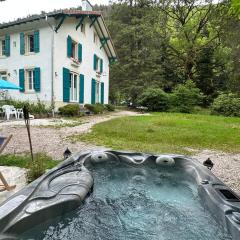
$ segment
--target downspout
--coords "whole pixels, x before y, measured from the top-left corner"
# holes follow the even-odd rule
[[[54,43],[55,41],[55,29],[48,21],[48,16],[46,15],[45,19],[47,23],[52,31],[51,42],[51,73],[52,77],[51,82],[51,104],[52,114],[54,118],[55,110],[55,100],[54,87],[55,71],[54,61],[55,47]]]

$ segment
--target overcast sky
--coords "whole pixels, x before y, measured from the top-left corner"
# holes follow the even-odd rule
[[[7,0],[4,2],[0,2],[0,23],[3,22],[11,21],[15,19],[20,17],[24,17],[30,14],[37,14],[41,12],[41,11],[45,11],[47,12],[56,9],[75,7],[81,6],[81,0]],[[108,4],[109,0],[90,0],[91,4]]]

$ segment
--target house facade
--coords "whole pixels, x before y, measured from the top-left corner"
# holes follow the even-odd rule
[[[101,13],[93,11],[69,10],[63,10],[35,16],[0,25],[0,78],[4,79],[20,86],[22,90],[9,92],[11,98],[23,101],[37,101],[39,100],[56,108],[67,103],[78,103],[82,104],[91,103],[100,103],[107,104],[109,93],[109,65],[116,60],[116,53],[113,44]]]

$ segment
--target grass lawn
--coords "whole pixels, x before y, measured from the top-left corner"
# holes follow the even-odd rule
[[[3,166],[14,166],[22,168],[29,168],[29,166],[31,163],[31,159],[30,154],[12,155],[14,154],[6,154],[0,156],[0,165]],[[44,170],[53,168],[54,167],[61,162],[53,160],[52,159],[44,154],[37,154],[38,158],[42,161]],[[36,154],[35,155],[36,157]]]
[[[177,153],[184,154],[191,154],[191,152],[185,148],[202,149],[208,149],[219,150],[229,152],[240,152],[240,118],[230,118],[217,116],[194,114],[166,113],[154,113],[148,116],[127,117],[115,119],[95,125],[92,132],[85,135],[77,135],[70,137],[74,141],[84,141],[109,147],[113,149],[133,150],[147,152]]]

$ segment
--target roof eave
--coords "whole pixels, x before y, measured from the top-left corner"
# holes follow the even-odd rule
[[[47,17],[59,18],[63,16],[74,17],[78,18],[79,17],[84,15],[90,17],[94,17],[94,16],[98,17],[96,23],[94,23],[95,27],[98,25],[97,27],[100,28],[100,31],[103,38],[107,38],[109,39],[106,44],[107,44],[107,51],[105,47],[104,47],[107,54],[109,58],[110,59],[114,61],[117,59],[117,55],[115,47],[111,38],[110,34],[103,17],[101,13],[102,12],[95,11],[91,11],[71,10],[59,10],[61,11],[52,12],[34,16],[28,18],[22,19],[7,23],[1,24],[0,25],[0,30],[12,27],[18,25],[25,24],[29,22],[39,21],[46,18]],[[99,22],[98,18],[101,18]]]

